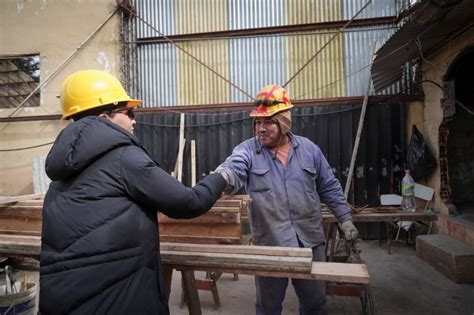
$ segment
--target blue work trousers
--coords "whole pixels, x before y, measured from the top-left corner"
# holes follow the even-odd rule
[[[280,315],[282,312],[282,304],[285,297],[286,291],[288,284],[288,278],[277,278],[273,277],[255,276],[256,290],[256,315]],[[292,283],[299,300],[299,315],[326,314],[326,282],[313,280],[291,279]],[[325,245],[323,244],[312,248],[314,261],[326,261],[325,250]]]

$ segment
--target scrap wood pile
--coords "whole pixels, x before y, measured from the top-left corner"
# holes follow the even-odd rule
[[[33,195],[11,196],[0,196],[0,234],[32,235],[41,236],[42,216],[42,211],[44,194],[35,194]]]
[[[246,195],[240,195],[236,196],[226,196],[218,200],[211,209],[210,211],[196,218],[190,219],[173,219],[168,217],[160,212],[158,214],[160,240],[164,242],[196,243],[199,244],[240,244],[245,242],[242,238],[241,227],[241,223],[248,219],[247,210],[251,199]]]
[[[42,210],[44,194],[35,194],[33,195],[11,196],[0,196],[0,255],[11,256],[16,256],[39,257],[41,242]]]

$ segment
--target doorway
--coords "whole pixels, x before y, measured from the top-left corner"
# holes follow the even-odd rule
[[[457,213],[465,219],[474,222],[474,92],[474,47],[469,47],[462,52],[454,61],[448,70],[445,80],[454,92],[452,97],[453,101],[451,103],[455,106],[452,111],[445,111],[445,127],[448,131],[447,136],[446,158],[448,163],[447,174],[449,185],[451,203],[455,206]],[[452,112],[451,116],[447,117],[446,112]]]

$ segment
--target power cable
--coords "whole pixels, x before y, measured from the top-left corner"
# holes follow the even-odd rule
[[[40,147],[49,145],[54,144],[54,140],[53,142],[46,143],[38,145],[26,147],[21,148],[9,149],[0,149],[0,152],[7,152],[20,151],[27,150]]]

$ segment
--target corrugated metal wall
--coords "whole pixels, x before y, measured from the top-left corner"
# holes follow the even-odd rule
[[[141,0],[136,2],[138,14],[167,35],[183,34],[332,21],[351,18],[365,4],[365,0],[303,0],[251,1],[211,0],[195,2],[190,0],[162,1]],[[303,66],[338,30],[329,29],[312,32],[203,40],[189,40],[177,44],[252,96],[262,87],[270,83],[283,84]],[[251,101],[248,96],[239,91],[169,43],[149,43],[137,45],[137,61],[139,72],[136,97],[142,98],[146,107],[246,102]],[[288,89],[293,99],[313,99],[331,97],[359,96],[364,94],[368,71],[373,50],[372,45],[376,38],[380,44],[394,32],[393,25],[380,25],[375,27],[351,28],[335,39],[289,84]],[[378,17],[396,14],[396,0],[375,0],[364,12],[364,17]],[[138,21],[136,27],[137,38],[160,36]],[[398,93],[401,89],[399,83],[381,93],[384,94]]]
[[[166,35],[172,35],[194,33],[245,29],[300,24],[349,20],[366,4],[368,0],[199,0],[135,0],[134,3],[139,15]],[[356,18],[371,18],[391,16],[396,16],[403,2],[408,0],[375,0]],[[137,23],[137,37],[148,37],[159,36],[145,25]]]
[[[396,30],[393,26],[387,25],[382,25],[348,29],[343,35],[344,47],[344,59],[345,94],[347,96],[353,96],[364,95],[367,86],[367,82],[369,78],[370,64],[372,60],[373,48],[376,42],[379,48]],[[402,90],[400,81],[391,87],[384,90],[378,94],[397,94]]]
[[[320,51],[316,58],[303,69],[293,80],[290,84],[291,90],[290,96],[294,99],[312,99],[344,96],[344,65],[343,42],[341,36],[337,36],[331,43],[321,50],[322,47],[334,36],[334,32],[327,32],[326,31],[292,36],[286,37],[286,51],[287,61],[289,72],[286,81],[297,72],[316,52]]]

